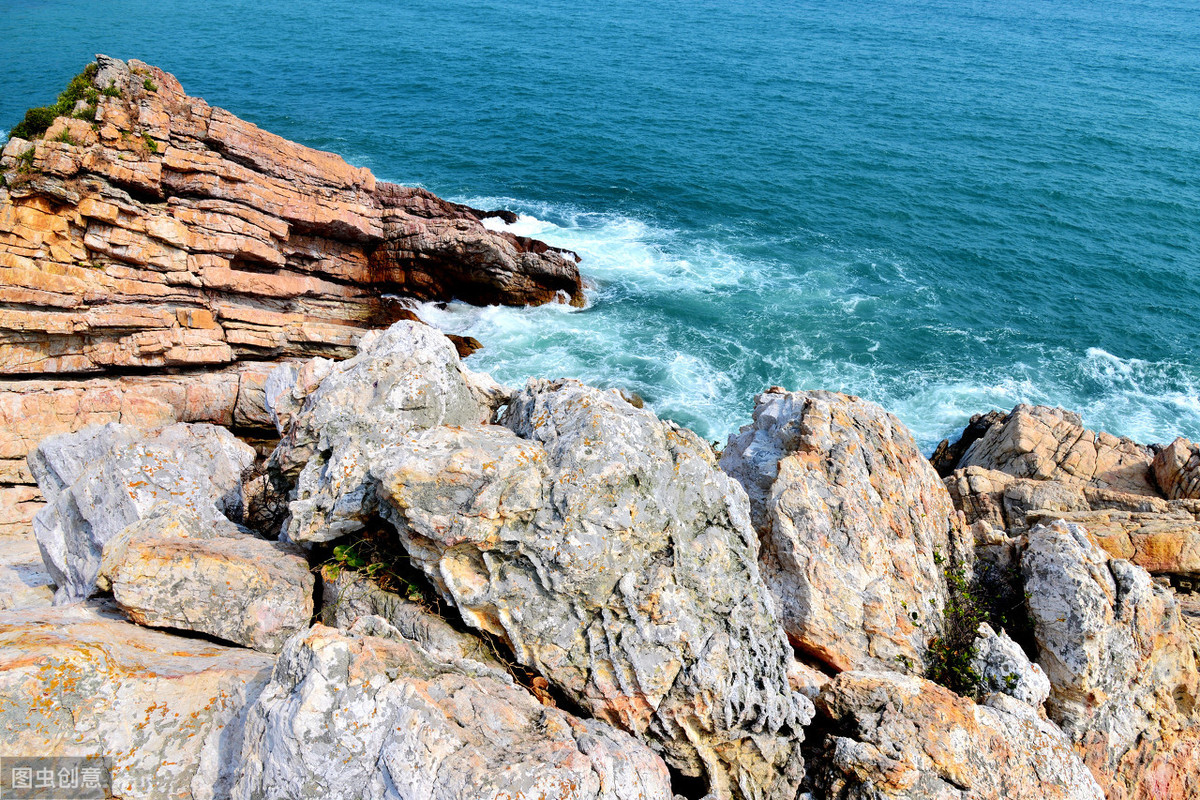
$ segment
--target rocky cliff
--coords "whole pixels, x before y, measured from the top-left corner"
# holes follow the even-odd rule
[[[490,213],[447,202],[423,190],[389,184],[333,155],[282,139],[184,92],[176,78],[156,67],[99,56],[52,107],[32,110],[2,151],[0,196],[0,501],[5,529],[28,524],[37,502],[23,458],[42,437],[100,422],[125,422],[153,429],[171,421],[207,422],[270,434],[274,429],[264,410],[261,390],[267,374],[280,360],[351,356],[363,332],[412,316],[401,299],[462,300],[479,304],[582,303],[582,285],[574,254],[529,239],[489,230],[480,221]]]

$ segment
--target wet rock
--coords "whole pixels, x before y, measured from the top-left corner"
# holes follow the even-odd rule
[[[1039,659],[1053,687],[1046,713],[1063,728],[1112,798],[1193,797],[1200,789],[1200,722],[1194,717],[1200,683],[1195,653],[1173,592],[1156,585],[1144,570],[1124,560],[1110,558],[1081,526],[1061,522],[1031,530],[1022,565],[1039,652]]]
[[[1157,496],[1150,472],[1150,465],[1154,454],[1151,449],[1127,439],[1084,429],[1079,415],[1062,409],[1022,405],[1016,406],[1002,423],[993,425],[968,449],[959,462],[958,468],[977,467],[1001,471],[1017,477],[1077,483],[1129,493]]]
[[[170,635],[139,627],[87,606],[0,612],[0,748],[5,754],[70,755],[100,754],[111,759],[114,796],[155,800],[184,797],[206,800],[228,797],[240,747],[245,706],[267,685],[273,659],[263,654]]]
[[[472,798],[502,800],[518,797],[672,800],[667,767],[650,750],[626,734],[593,720],[583,720],[542,704],[512,682],[505,673],[469,659],[445,660],[435,657],[377,617],[367,617],[347,634],[320,625],[288,642],[267,688],[252,707],[233,798],[396,798]]]
[[[267,652],[278,652],[288,637],[307,628],[312,617],[314,580],[307,561],[295,547],[242,534],[232,523],[207,522],[177,506],[133,523],[104,546],[98,582],[104,588],[110,588],[118,605],[135,622],[142,625],[204,633],[229,642]]]
[[[29,464],[48,503],[34,518],[34,530],[46,564],[57,586],[56,603],[75,602],[93,594],[103,546],[129,525],[165,506],[181,506],[206,521],[240,520],[243,512],[242,477],[254,460],[254,451],[224,429],[209,425],[175,424],[148,438],[131,426],[112,424],[48,438],[30,455]]]
[[[941,560],[955,557],[958,519],[944,485],[900,422],[877,406],[854,397],[822,391],[787,393],[780,389],[757,397],[753,423],[731,438],[721,458],[721,467],[745,487],[762,544],[763,574],[776,599],[784,629],[795,646],[836,670],[868,667],[919,671],[924,663],[927,642],[939,633],[947,593]]]
[[[848,671],[839,675],[817,698],[818,712],[832,730],[822,757],[809,760],[819,796],[849,800],[947,800],[965,798],[975,800],[1035,797],[1059,800],[1099,800],[1106,797],[1063,733],[1028,706],[1002,694],[994,694],[982,706],[921,678],[894,673]]]
[[[787,683],[791,657],[758,571],[757,548],[742,490],[714,466],[709,446],[691,433],[630,405],[616,391],[602,392],[574,382],[533,381],[512,399],[500,426],[441,427],[416,432],[387,450],[371,467],[385,518],[393,523],[412,559],[468,623],[500,638],[521,664],[531,667],[591,714],[648,742],[685,775],[704,775],[715,797],[794,798],[803,770],[798,745],[812,706]]]

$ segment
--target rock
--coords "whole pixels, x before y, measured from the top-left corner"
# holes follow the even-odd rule
[[[973,415],[960,436],[952,445],[948,438],[941,441],[930,458],[931,463],[941,477],[946,478],[957,468],[960,460],[967,449],[993,426],[1002,423],[1006,415],[1001,412],[992,410],[986,413]]]
[[[291,541],[308,543],[329,541],[359,529],[375,510],[365,482],[372,459],[413,430],[424,430],[440,425],[465,425],[487,421],[493,413],[493,402],[488,394],[493,382],[486,376],[478,376],[463,367],[454,348],[445,336],[427,326],[401,321],[383,333],[366,337],[357,357],[336,365],[304,401],[304,406],[271,459],[271,470],[296,481],[286,534]],[[297,391],[288,392],[283,386],[284,375],[270,385],[273,406]]]
[[[207,522],[230,518],[238,521],[243,513],[242,476],[254,461],[254,451],[224,429],[209,425],[175,424],[146,439],[136,428],[113,423],[48,438],[30,455],[29,464],[48,503],[34,518],[34,530],[48,570],[57,586],[56,603],[76,602],[94,593],[103,545],[132,523],[167,505],[183,506]]]
[[[253,706],[247,727],[238,780],[231,797],[236,799],[316,797],[349,800],[353,798],[471,798],[503,800],[521,797],[671,800],[670,776],[661,760],[631,737],[594,720],[582,720],[540,703],[501,671],[467,659],[445,661],[435,657],[378,618],[366,618],[348,634],[318,624],[308,634],[290,639],[276,667],[272,681]],[[389,636],[362,635],[366,629]]]
[[[763,546],[763,574],[776,599],[782,623],[793,645],[837,671],[856,668],[922,669],[927,642],[940,632],[947,591],[940,559],[953,557],[958,519],[944,486],[901,423],[876,405],[837,393],[772,391],[757,397],[753,423],[731,438],[720,460],[722,468],[742,484],[750,498],[751,512]]]
[[[100,95],[94,121],[59,118],[40,140],[9,139],[0,163],[0,375],[29,378],[7,383],[0,392],[0,483],[33,484],[22,471],[24,457],[42,438],[109,421],[153,429],[177,421],[233,425],[262,432],[271,426],[261,404],[261,382],[274,363],[318,357],[350,358],[363,333],[412,316],[405,298],[519,305],[562,301],[581,306],[583,295],[576,255],[483,225],[487,213],[441,200],[423,190],[390,185],[335,156],[284,140],[184,92],[174,76],[141,62],[98,57],[98,80],[110,81],[118,96]]]
[[[827,797],[842,800],[952,800],[981,800],[1036,797],[1057,800],[1102,800],[1105,796],[1062,732],[1028,706],[1002,694],[994,694],[982,706],[921,678],[889,672],[842,672],[816,699],[818,711],[833,729],[821,758],[809,758],[814,783]]]
[[[199,632],[239,645],[273,653],[279,652],[288,636],[307,629],[313,613],[314,579],[305,558],[292,546],[243,534],[231,523],[215,525],[178,506],[170,506],[157,514],[134,522],[104,546],[99,576],[100,586],[110,588],[118,605],[134,622],[147,626]]]
[[[1200,446],[1180,437],[1157,453],[1152,463],[1152,470],[1155,481],[1165,497],[1172,500],[1181,499],[1200,499]]]
[[[959,469],[975,466],[1004,472],[1019,478],[1054,480],[1143,495],[1157,496],[1149,468],[1153,457],[1152,449],[1127,439],[1083,429],[1081,418],[1075,413],[1059,409],[1021,404],[1015,407],[1002,423],[992,425],[967,451],[958,463]]]
[[[0,717],[0,752],[45,756],[102,754],[111,760],[114,796],[159,799],[186,797],[202,800],[228,797],[241,740],[245,706],[263,689],[271,675],[272,658],[253,651],[221,646],[197,639],[184,639],[139,627],[85,606],[0,612]]]
[[[1040,708],[1050,694],[1050,683],[1041,667],[1031,662],[1022,649],[1003,631],[997,633],[986,623],[981,623],[975,645],[976,653],[970,665],[979,676],[983,692],[1000,692],[1035,708]]]
[[[0,610],[46,607],[52,604],[55,587],[53,581],[45,567],[35,538],[30,529],[17,532],[0,534]]]
[[[499,425],[415,429],[381,454],[371,466],[382,513],[395,527],[410,557],[467,623],[501,639],[520,663],[535,670],[589,713],[648,742],[686,776],[704,775],[715,798],[794,798],[803,770],[798,744],[812,710],[808,700],[788,686],[790,654],[758,571],[757,548],[743,491],[715,467],[709,446],[691,433],[628,404],[616,391],[602,392],[574,382],[533,381],[511,401]]]
[[[1200,684],[1195,653],[1172,591],[1155,585],[1144,570],[1124,560],[1110,558],[1080,526],[1061,522],[1031,530],[1022,565],[1041,663],[1053,687],[1046,713],[1063,728],[1112,799],[1160,797],[1193,797],[1200,791],[1200,721],[1194,716]]]

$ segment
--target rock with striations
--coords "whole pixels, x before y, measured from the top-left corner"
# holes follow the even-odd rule
[[[37,140],[11,138],[0,158],[0,373],[11,379],[0,391],[0,486],[33,484],[22,459],[42,438],[108,421],[154,429],[176,421],[233,425],[269,435],[271,424],[262,403],[262,381],[278,362],[319,356],[349,358],[363,332],[414,316],[403,298],[515,305],[584,301],[576,255],[483,225],[487,213],[440,199],[421,189],[391,185],[333,155],[293,143],[186,94],[173,75],[143,63],[100,56],[85,75],[97,96],[76,109],[89,120],[62,116]]]
[[[994,424],[970,446],[957,465],[961,469],[976,467],[1002,471],[1015,477],[1042,480],[1054,480],[1143,495],[1158,496],[1149,468],[1154,455],[1152,449],[1127,439],[1085,429],[1078,414],[1061,409],[1021,404],[1001,422]]]
[[[1059,522],[1031,530],[1021,564],[1039,652],[1038,660],[1050,679],[1052,689],[1046,713],[1063,728],[1101,783],[1107,787],[1109,800],[1194,797],[1200,794],[1200,722],[1195,715],[1200,688],[1196,656],[1174,592],[1156,585],[1144,570],[1124,560],[1110,558],[1081,526]]]
[[[985,693],[1000,692],[1035,708],[1040,708],[1050,694],[1050,682],[1040,665],[1031,662],[1019,645],[1009,637],[1005,631],[996,632],[986,623],[981,623],[974,644],[974,655],[969,664],[979,677],[980,688]]]
[[[1168,500],[1188,499],[1200,501],[1200,446],[1182,437],[1178,437],[1157,454],[1152,463],[1152,471],[1157,485]]]
[[[332,800],[426,798],[430,800],[509,800],[520,797],[571,800],[672,800],[670,777],[662,760],[634,738],[597,721],[579,719],[559,709],[542,705],[501,670],[473,660],[436,658],[378,617],[366,617],[347,633],[319,625],[290,641],[279,658],[272,680],[250,709],[233,800],[316,797]]]
[[[186,797],[199,800],[228,798],[241,745],[245,709],[270,680],[273,658],[264,654],[146,629],[85,606],[0,612],[0,753],[6,755],[69,756],[101,755],[111,760],[113,796],[149,800]]]
[[[475,374],[463,366],[451,342],[434,328],[410,322],[398,322],[385,332],[364,338],[358,356],[330,367],[328,373],[304,400],[303,410],[295,414],[292,424],[270,460],[271,470],[296,484],[285,535],[293,542],[313,543],[333,540],[362,528],[376,510],[367,480],[373,458],[412,432],[444,425],[460,426],[486,422],[500,400],[494,393],[499,389],[488,376]],[[272,384],[272,397],[275,401],[295,398],[296,390],[285,387],[293,371],[285,367],[279,381]],[[272,410],[282,406],[273,401]]]
[[[816,699],[819,715],[832,731],[818,755],[809,761],[817,796],[845,800],[1003,800],[1035,797],[1050,800],[1102,800],[1105,795],[1062,731],[1027,705],[1003,694],[993,694],[981,705],[921,678],[890,672],[844,671]]]
[[[56,602],[76,602],[94,593],[104,545],[129,525],[169,505],[180,506],[207,522],[216,524],[241,519],[243,512],[242,477],[254,461],[255,451],[222,428],[203,424],[174,424],[147,438],[130,426],[111,424],[53,437],[40,444],[28,461],[49,504],[36,515],[33,527],[46,564],[57,586]]]
[[[292,545],[264,540],[243,532],[226,520],[205,520],[181,506],[166,506],[156,513],[133,523],[104,545],[97,584],[112,591],[114,600],[133,621],[146,626],[198,632],[247,647],[273,653],[280,651],[286,638],[308,627],[312,617],[314,580],[305,557]]]
[[[900,421],[877,406],[854,397],[821,391],[791,393],[773,390],[757,397],[753,423],[731,437],[720,466],[743,485],[749,495],[753,518],[761,540],[764,577],[774,593],[785,630],[796,647],[836,670],[867,668],[921,670],[928,641],[939,633],[947,592],[941,559],[950,560],[956,551],[958,519],[944,485]]]
[[[789,687],[790,653],[758,570],[757,547],[742,489],[715,467],[709,446],[691,433],[630,404],[615,390],[604,392],[573,382],[532,381],[510,401],[500,424],[416,430],[387,450],[371,467],[382,514],[395,526],[410,557],[469,624],[500,638],[520,663],[536,671],[592,715],[648,741],[684,775],[704,777],[716,798],[794,798],[804,770],[798,746],[812,710],[809,700]]]

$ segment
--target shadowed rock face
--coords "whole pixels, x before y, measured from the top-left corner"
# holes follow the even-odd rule
[[[0,162],[0,337],[0,475],[0,504],[27,502],[5,487],[32,484],[21,460],[40,439],[100,422],[120,422],[152,428],[182,420],[269,430],[261,400],[262,381],[275,363],[293,358],[350,357],[364,331],[413,316],[394,297],[514,305],[584,301],[576,256],[540,242],[484,228],[482,211],[442,200],[424,190],[387,184],[341,158],[282,139],[184,92],[176,78],[156,67],[99,56],[95,87],[120,96],[98,95],[94,121],[60,116],[40,140],[10,139]]]

